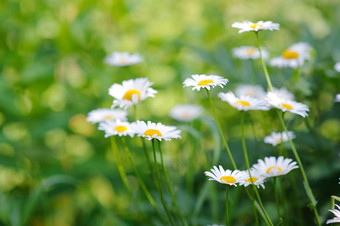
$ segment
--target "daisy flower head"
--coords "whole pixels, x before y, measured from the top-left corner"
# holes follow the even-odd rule
[[[340,223],[340,206],[336,204],[335,205],[337,209],[330,209],[329,211],[334,214],[334,218],[332,219],[327,220],[326,224],[336,223]]]
[[[143,61],[143,59],[139,54],[139,53],[130,54],[127,52],[113,52],[104,59],[104,62],[109,65],[114,66],[127,66],[137,64]]]
[[[142,101],[149,97],[155,97],[155,94],[158,92],[150,87],[153,83],[148,80],[148,78],[136,78],[138,79],[133,79],[127,80],[122,82],[122,84],[113,84],[109,89],[109,95],[110,95],[116,99],[113,102],[112,108],[119,106],[120,108],[124,108],[125,109]]]
[[[122,120],[111,120],[109,121],[105,121],[100,123],[98,129],[99,130],[101,130],[105,132],[105,138],[117,135],[121,137],[121,136],[125,136],[130,135],[128,136],[133,137],[135,133],[131,128],[130,125],[130,123],[121,121]]]
[[[295,97],[293,93],[289,91],[288,91],[286,87],[281,87],[280,89],[273,87],[273,91],[279,98],[284,99],[290,100],[294,100]]]
[[[334,101],[335,102],[340,102],[340,93],[338,94],[336,94]]]
[[[192,90],[196,90],[195,89],[199,91],[202,88],[207,88],[209,91],[211,86],[212,87],[218,86],[222,87],[228,83],[228,79],[226,79],[220,76],[216,75],[203,75],[205,74],[200,75],[196,74],[197,75],[192,75],[192,78],[188,78],[182,83],[184,84],[183,87],[193,86]]]
[[[305,62],[307,60],[311,59],[311,54],[312,48],[310,45],[306,43],[301,42],[295,44],[291,46],[283,52],[281,56],[271,59],[270,63],[270,66],[280,67],[287,67],[296,68],[302,66]]]
[[[337,62],[334,66],[335,71],[340,72],[340,62]]]
[[[236,108],[240,111],[257,110],[268,110],[269,108],[266,102],[261,100],[259,100],[249,96],[245,96],[235,97],[235,95],[231,92],[226,93],[220,92],[218,95],[218,97],[220,97],[222,101],[228,102],[232,107]]]
[[[253,167],[259,174],[267,178],[279,176],[287,174],[287,173],[296,168],[298,168],[297,163],[291,159],[290,158],[286,158],[286,160],[282,155],[277,158],[273,157],[265,157],[264,161],[260,159]]]
[[[232,51],[233,57],[246,60],[247,59],[259,59],[260,57],[260,53],[257,47],[249,46],[240,46],[242,47],[233,48]],[[262,57],[265,59],[269,58],[268,57],[268,53],[266,50],[262,49],[261,48]]]
[[[232,171],[230,170],[224,170],[222,166],[220,165],[218,169],[215,165],[211,171],[206,171],[205,174],[206,176],[210,177],[209,180],[214,180],[220,183],[230,185],[237,186],[237,182],[238,183],[243,180],[244,180],[245,176],[244,172],[237,170]]]
[[[149,140],[156,139],[160,141],[164,140],[169,141],[176,138],[181,138],[180,134],[182,130],[178,130],[177,127],[173,126],[166,126],[160,123],[154,123],[149,121],[146,123],[143,121],[138,121],[131,123],[131,127],[139,137],[144,137]]]
[[[257,32],[261,30],[268,30],[272,31],[275,30],[279,30],[279,26],[281,26],[277,23],[273,23],[272,21],[259,21],[255,23],[249,21],[245,21],[243,22],[236,22],[231,25],[233,26],[231,27],[240,29],[239,32],[240,33],[251,31],[253,31]]]
[[[197,105],[191,104],[183,104],[181,105],[177,105],[173,108],[171,110],[169,114],[170,116],[171,117],[179,121],[187,122],[192,121],[200,116],[203,112],[203,107]]]
[[[93,123],[97,123],[110,120],[119,120],[126,121],[127,119],[127,113],[125,110],[115,109],[108,109],[102,108],[104,109],[100,109],[92,110],[92,111],[88,113],[87,121]]]
[[[253,169],[251,169],[249,174],[248,170],[243,171],[245,175],[245,177],[239,183],[239,184],[244,186],[247,187],[247,186],[252,184],[252,183],[259,188],[261,186],[263,188],[265,188],[264,183],[266,178],[262,176],[259,172]]]
[[[266,94],[262,87],[258,85],[239,85],[235,90],[236,96],[249,96],[257,99],[261,99],[265,98]]]
[[[289,136],[290,139],[294,139],[295,137],[294,133],[292,131],[288,131],[288,135],[284,132],[280,133],[273,132],[268,136],[265,137],[264,140],[265,143],[272,144],[274,146],[283,142],[289,141],[288,140],[288,136]]]
[[[288,111],[289,112],[300,115],[300,116],[304,117],[308,116],[308,113],[309,109],[307,105],[290,100],[279,98],[276,94],[272,92],[268,92],[266,100],[270,105],[283,111],[284,112]]]

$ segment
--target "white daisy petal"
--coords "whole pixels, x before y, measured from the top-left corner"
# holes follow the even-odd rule
[[[222,166],[220,165],[218,169],[215,165],[212,170],[211,168],[212,173],[208,171],[205,172],[205,175],[211,178],[208,179],[210,180],[214,180],[220,183],[230,185],[237,186],[237,182],[238,183],[243,180],[246,176],[244,173],[244,172],[237,170],[232,171],[230,170],[224,170]]]
[[[252,169],[255,170],[261,175],[266,178],[279,176],[287,174],[287,173],[296,168],[299,168],[296,162],[291,159],[287,158],[286,159],[282,156],[277,157],[279,158],[271,157],[265,157],[264,161],[260,159],[259,161],[258,159],[258,163],[253,165]]]
[[[250,170],[250,176],[248,170],[244,170],[245,178],[238,183],[246,187],[252,183],[259,188],[261,186],[263,188],[265,188],[264,183],[266,178],[261,175],[257,170],[253,169]]]
[[[105,63],[112,66],[127,66],[137,64],[143,61],[143,58],[138,54],[140,53],[135,53],[130,55],[128,52],[113,52],[113,53],[107,56],[104,60]]]
[[[257,47],[249,46],[240,46],[242,47],[233,48],[232,51],[233,57],[241,59],[259,59],[260,57],[260,55]],[[261,51],[263,59],[269,58],[268,57],[268,52],[265,50],[261,48]]]
[[[236,108],[241,111],[241,110],[245,111],[252,110],[268,110],[269,108],[266,102],[262,100],[258,100],[254,98],[247,96],[235,97],[235,96],[232,92],[224,93],[220,92],[218,95],[221,99],[223,101],[227,102],[232,106],[235,108]]]
[[[334,218],[332,219],[327,220],[326,224],[336,223],[340,223],[340,206],[336,204],[335,205],[337,209],[330,209],[329,211],[334,214]]]
[[[105,138],[116,135],[121,136],[125,136],[129,135],[129,136],[133,137],[135,133],[131,128],[130,123],[126,122],[123,122],[119,120],[114,120],[116,121],[111,120],[109,121],[101,122],[99,125],[98,130],[101,130],[105,132]]]
[[[334,100],[336,102],[340,102],[340,93],[338,94],[336,94],[336,96]]]
[[[226,79],[220,76],[214,75],[199,75],[195,74],[197,75],[192,75],[192,78],[188,78],[182,83],[184,84],[183,87],[186,87],[193,86],[192,90],[196,90],[195,89],[199,91],[202,88],[206,88],[210,91],[210,87],[220,86],[222,87],[228,83],[228,79]]]
[[[286,133],[284,132],[280,133],[272,132],[270,135],[265,137],[264,140],[265,143],[272,144],[274,146],[283,142],[284,142],[288,141],[288,137]],[[294,133],[292,131],[288,131],[288,134],[290,139],[294,139],[295,137]]]
[[[340,62],[337,62],[334,66],[335,71],[340,72]]]
[[[115,109],[97,109],[88,113],[87,121],[92,123],[96,123],[105,121],[110,120],[119,120],[126,121],[127,119],[127,113],[125,110]]]
[[[176,128],[178,127],[172,126],[166,126],[160,123],[154,123],[149,121],[146,123],[143,121],[138,121],[131,123],[131,127],[139,137],[144,137],[149,140],[156,139],[160,141],[164,140],[169,141],[176,138],[181,138],[180,133],[182,132]]]
[[[236,22],[231,25],[233,26],[231,27],[240,29],[239,33],[247,32],[249,31],[253,31],[257,32],[261,30],[268,30],[272,31],[275,30],[279,30],[279,26],[281,26],[277,23],[273,23],[272,21],[259,21],[255,23],[249,21],[245,21],[243,22]]]

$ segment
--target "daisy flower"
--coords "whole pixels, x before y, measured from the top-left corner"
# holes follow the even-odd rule
[[[213,169],[211,169],[212,173],[208,171],[205,172],[205,175],[210,177],[209,180],[214,180],[220,183],[230,185],[237,186],[237,182],[238,183],[243,180],[244,180],[245,176],[244,172],[237,170],[232,171],[230,170],[224,170],[222,166],[220,165],[218,169],[215,165]]]
[[[303,117],[309,116],[308,115],[308,113],[309,109],[307,105],[290,100],[283,99],[278,97],[275,93],[269,92],[268,92],[266,100],[267,100],[270,105],[283,111],[284,112],[288,111],[292,113],[297,114]]]
[[[279,156],[276,160],[276,158],[272,156],[273,157],[265,157],[264,161],[259,159],[257,164],[253,165],[253,169],[257,170],[259,174],[267,178],[272,177],[280,176],[286,174],[292,170],[298,167],[296,162],[289,158],[286,158],[286,160],[283,156]]]
[[[266,94],[261,86],[257,85],[239,85],[235,90],[236,96],[249,96],[258,99],[263,99],[266,95]]]
[[[336,96],[334,100],[336,102],[340,102],[340,93],[338,94],[336,94]]]
[[[283,67],[287,67],[296,68],[303,65],[305,61],[311,59],[311,51],[312,49],[310,45],[306,43],[301,42],[295,44],[291,46],[283,52],[281,56],[274,58],[269,62],[270,66]]]
[[[231,25],[233,26],[231,27],[240,29],[239,33],[247,32],[249,31],[253,31],[257,32],[260,30],[271,30],[269,31],[275,30],[279,30],[279,26],[281,26],[277,23],[273,23],[272,21],[259,21],[255,23],[249,21],[245,21],[243,22],[236,22]]]
[[[337,62],[334,66],[335,71],[340,72],[340,62]]]
[[[248,170],[243,171],[245,175],[245,177],[238,183],[246,187],[252,183],[259,188],[261,186],[263,188],[265,188],[264,184],[265,180],[265,177],[264,177],[255,170],[254,169],[250,169],[250,176]]]
[[[258,51],[257,47],[249,46],[240,46],[242,47],[233,48],[232,51],[233,57],[241,59],[259,59],[260,57],[259,51]],[[268,53],[266,50],[262,49],[261,50],[262,56],[264,59],[268,58]]]
[[[294,100],[294,98],[295,98],[293,93],[287,90],[287,88],[283,87],[280,88],[280,89],[273,87],[273,91],[279,98],[289,100]]]
[[[288,137],[286,133],[285,132],[281,133],[272,132],[270,135],[265,137],[264,140],[265,143],[272,144],[274,146],[283,142],[284,142],[288,141]],[[292,131],[288,131],[288,134],[290,139],[294,139],[295,137],[294,133]]]
[[[336,204],[335,205],[337,209],[328,210],[334,214],[334,218],[332,219],[327,220],[326,224],[336,223],[340,223],[340,206]]]
[[[184,84],[183,87],[193,86],[192,90],[200,90],[200,88],[206,88],[210,91],[210,87],[221,86],[223,89],[223,85],[226,85],[228,81],[228,79],[226,79],[220,76],[214,75],[201,75],[195,74],[197,75],[192,75],[192,78],[188,78],[182,83]]]
[[[127,119],[127,113],[125,110],[115,109],[95,109],[97,110],[92,110],[92,111],[88,113],[87,121],[92,123],[96,123],[105,121],[110,120],[119,120],[126,121]]]
[[[126,136],[128,135],[132,137],[134,136],[134,132],[131,128],[130,125],[131,124],[127,122],[123,122],[119,120],[112,120],[108,121],[105,121],[100,123],[98,129],[99,130],[101,130],[105,132],[105,138],[112,136],[118,135],[119,136]]]
[[[137,64],[143,61],[142,57],[138,54],[140,53],[135,53],[130,55],[128,52],[113,52],[104,59],[104,62],[109,65],[114,66],[127,66]]]
[[[171,117],[179,121],[183,121],[185,122],[192,121],[198,117],[203,113],[203,108],[200,106],[199,106],[192,104],[184,104],[182,105],[178,105],[171,109],[170,114],[169,112],[170,117]]]
[[[180,133],[182,132],[176,128],[178,127],[172,126],[166,126],[160,123],[154,123],[149,121],[146,123],[143,121],[138,121],[131,123],[131,127],[139,137],[144,137],[149,140],[156,139],[160,141],[164,140],[169,141],[176,138],[181,138]]]
[[[113,96],[115,99],[113,102],[112,108],[118,106],[125,109],[142,101],[149,97],[154,97],[157,92],[157,91],[149,87],[153,84],[153,83],[148,80],[148,78],[136,78],[138,79],[133,79],[127,80],[122,82],[122,86],[121,84],[113,84],[109,89],[109,95]]]
[[[235,95],[231,92],[226,93],[220,92],[218,95],[218,97],[220,97],[222,101],[228,102],[232,107],[236,108],[241,111],[256,110],[268,110],[269,108],[266,102],[261,100],[258,100],[254,98],[247,96],[235,97]]]

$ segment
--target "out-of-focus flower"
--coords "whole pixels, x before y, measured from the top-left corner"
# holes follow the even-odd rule
[[[260,55],[257,47],[249,46],[242,46],[240,47],[234,48],[232,49],[232,53],[235,58],[244,59],[259,59],[260,57]],[[262,56],[264,59],[268,58],[268,53],[266,50],[262,49],[261,50]]]
[[[115,109],[95,109],[97,110],[92,110],[92,111],[88,113],[87,121],[92,123],[96,123],[105,121],[110,120],[119,120],[126,121],[127,119],[127,113],[125,110]]]
[[[224,170],[222,166],[220,165],[218,169],[215,165],[212,170],[211,168],[212,173],[208,171],[205,172],[205,175],[210,177],[209,180],[214,180],[220,183],[230,185],[237,186],[237,182],[238,183],[243,180],[244,180],[245,176],[244,172],[237,170],[232,171],[230,170]]]
[[[300,116],[304,117],[308,116],[308,113],[309,109],[307,105],[290,100],[283,99],[278,97],[275,93],[269,92],[268,92],[266,100],[267,100],[270,105],[283,111],[284,112],[288,111],[289,112],[300,115]]]
[[[265,157],[264,161],[260,159],[257,163],[253,165],[253,169],[257,170],[258,173],[267,178],[272,177],[274,177],[284,175],[288,173],[292,170],[300,167],[298,167],[296,162],[289,158],[284,158],[283,156],[279,156],[278,158],[271,156],[273,157]]]
[[[336,94],[336,96],[334,100],[336,102],[340,102],[340,93],[338,94]]]
[[[277,23],[273,23],[272,21],[259,21],[255,23],[249,21],[245,21],[243,22],[236,22],[231,25],[233,26],[231,27],[240,29],[239,33],[247,32],[249,31],[253,31],[257,32],[260,30],[271,30],[269,31],[275,30],[279,30],[279,26],[281,26]]]
[[[173,126],[166,126],[160,123],[154,123],[149,121],[146,123],[143,121],[137,121],[132,123],[131,122],[131,127],[135,132],[138,136],[144,137],[149,140],[156,139],[160,141],[164,140],[168,141],[172,139],[179,138],[181,138],[180,134],[182,130],[178,130],[177,127]]]
[[[122,82],[122,84],[113,84],[109,89],[109,95],[113,96],[115,99],[113,102],[112,108],[118,106],[125,109],[142,101],[149,97],[154,97],[157,92],[157,91],[149,87],[153,84],[153,83],[148,80],[148,78],[136,78],[138,79],[133,79],[127,80]]]
[[[287,90],[287,88],[283,87],[280,88],[280,89],[273,87],[273,93],[279,97],[279,98],[287,100],[294,100],[294,98],[295,98],[293,93]]]
[[[235,108],[236,108],[241,111],[256,110],[268,110],[269,108],[266,102],[262,100],[258,100],[254,98],[247,96],[235,97],[235,95],[231,92],[225,93],[221,92],[217,95],[222,99],[220,100],[227,102],[232,106]]]
[[[337,209],[330,209],[329,211],[333,213],[334,214],[334,218],[332,219],[327,220],[326,224],[336,223],[340,223],[340,206],[336,204],[335,205]]]
[[[335,71],[340,72],[340,62],[337,62],[334,66]]]
[[[249,96],[257,99],[261,99],[265,98],[266,94],[261,86],[257,85],[239,85],[235,90],[236,96]]]
[[[128,135],[132,137],[134,136],[134,132],[131,128],[130,125],[131,124],[127,122],[123,122],[119,120],[112,120],[108,121],[105,121],[100,123],[98,129],[99,130],[101,130],[105,132],[105,138],[112,136],[118,135],[119,136],[126,136]]]
[[[197,75],[192,75],[192,78],[188,78],[182,83],[184,84],[183,87],[193,86],[192,90],[196,90],[195,89],[199,91],[202,88],[206,88],[210,91],[210,87],[220,86],[222,87],[227,84],[228,80],[220,76],[214,75],[199,75],[195,74]]]
[[[265,177],[264,177],[255,170],[253,169],[250,170],[250,176],[248,170],[245,170],[243,171],[245,175],[246,175],[244,179],[239,182],[239,184],[244,186],[246,187],[252,183],[259,188],[261,186],[263,188],[265,188],[264,184],[265,180]]]
[[[270,60],[270,66],[283,67],[287,67],[296,68],[303,65],[305,61],[311,59],[311,51],[312,49],[310,45],[306,43],[301,42],[293,45],[283,52],[281,56],[274,58]]]
[[[109,65],[114,66],[127,66],[137,64],[143,61],[143,59],[139,54],[139,53],[130,54],[127,52],[113,52],[104,59],[104,62]]]
[[[203,107],[192,104],[184,104],[182,105],[177,105],[173,108],[171,110],[169,114],[171,117],[179,121],[183,121],[186,122],[191,121],[195,119],[200,116],[203,112]]]
[[[272,132],[270,135],[265,137],[264,140],[265,143],[272,144],[274,146],[283,142],[284,142],[288,141],[288,137],[286,133],[284,132],[280,133]],[[288,131],[289,138],[291,139],[291,140],[295,138],[295,136],[293,132],[292,131]]]

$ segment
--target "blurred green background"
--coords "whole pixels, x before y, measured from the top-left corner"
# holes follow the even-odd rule
[[[93,109],[111,106],[112,99],[108,94],[108,88],[114,83],[137,77],[148,77],[158,92],[155,98],[149,98],[139,106],[141,119],[181,126],[167,115],[169,110],[178,103],[194,103],[206,106],[206,115],[200,122],[201,137],[205,140],[201,152],[212,153],[219,141],[209,128],[216,129],[208,116],[210,112],[204,92],[198,92],[182,87],[183,80],[193,74],[216,74],[228,78],[230,82],[223,90],[219,88],[212,91],[219,117],[224,119],[222,123],[240,165],[245,166],[241,152],[239,112],[216,98],[217,92],[233,90],[238,84],[251,82],[266,87],[265,79],[258,62],[242,62],[231,57],[231,48],[243,45],[256,45],[255,35],[251,33],[238,34],[238,30],[230,27],[233,22],[248,20],[269,20],[280,23],[280,31],[260,32],[261,43],[270,53],[271,57],[277,56],[291,44],[302,41],[309,43],[316,50],[313,64],[303,69],[303,75],[297,84],[291,82],[292,69],[270,69],[274,86],[278,87],[285,86],[296,94],[297,100],[310,106],[309,129],[302,118],[290,116],[288,125],[297,131],[297,145],[311,181],[312,188],[319,202],[318,207],[324,221],[331,216],[327,211],[330,207],[330,195],[340,195],[338,181],[340,173],[339,155],[340,139],[340,104],[334,104],[335,93],[340,93],[340,74],[333,69],[335,62],[340,61],[340,1],[294,0],[261,1],[247,0],[181,0],[104,0],[100,1],[80,0],[1,0],[0,5],[0,155],[0,225],[141,225],[157,224],[157,220],[150,220],[154,214],[145,199],[132,172],[128,168],[129,178],[136,188],[134,197],[130,197],[124,188],[118,173],[108,140],[91,124],[86,122],[86,114]],[[183,189],[189,150],[193,147],[188,133],[184,130],[182,139],[164,144],[171,180],[180,197]],[[272,147],[262,143],[263,136],[280,127],[270,119],[275,118],[275,112],[252,114],[255,130],[248,122],[247,141],[254,150],[249,154],[253,163],[259,158],[277,154]],[[121,68],[104,65],[103,58],[113,51],[139,52],[144,58],[144,62],[134,66]],[[193,203],[206,179],[203,172],[210,169],[212,163],[206,163],[199,156],[195,174],[195,194],[191,198]],[[235,225],[250,225],[252,219],[251,204],[234,212]],[[219,212],[222,216],[212,217],[211,211],[202,211],[199,220],[202,224],[223,223],[223,200]],[[130,140],[135,160],[142,173],[147,170],[139,143]],[[301,208],[307,226],[312,221],[313,215],[305,205]],[[262,192],[268,209],[275,204],[270,193]],[[299,193],[303,203],[308,203],[302,183],[298,183]],[[228,160],[225,156],[216,163],[228,165]],[[185,213],[190,219],[190,209]],[[210,209],[207,201],[205,208]],[[302,177],[296,172],[296,178]],[[134,207],[133,202],[140,203]]]

